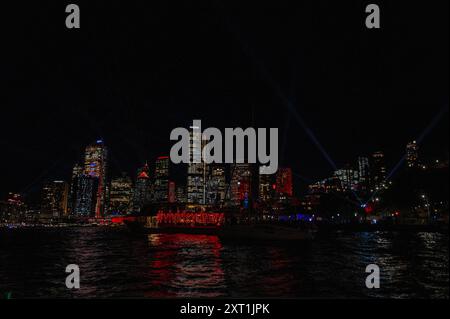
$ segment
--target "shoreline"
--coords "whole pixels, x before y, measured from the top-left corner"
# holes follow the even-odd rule
[[[339,232],[337,231],[352,232],[408,232],[412,233],[425,232],[434,232],[438,233],[449,234],[449,226],[444,224],[440,225],[420,225],[400,224],[394,225],[372,224],[323,224],[318,226],[318,233]],[[6,225],[0,225],[0,231],[4,230],[27,229],[56,229],[79,228],[112,228],[116,229],[119,228],[128,229],[127,225],[107,224],[39,224],[10,224]],[[166,229],[162,228],[156,233],[164,233],[173,234],[178,232],[181,233],[186,233],[185,230],[168,228]],[[188,233],[196,234],[196,232],[187,232]]]

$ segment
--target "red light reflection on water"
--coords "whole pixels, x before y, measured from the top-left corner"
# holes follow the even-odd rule
[[[151,252],[148,277],[150,278],[150,283],[151,290],[145,296],[155,298],[168,297],[190,297],[188,296],[216,297],[221,296],[217,289],[224,285],[224,272],[222,268],[221,251],[222,245],[217,236],[196,235],[182,234],[154,234],[149,236],[149,244]]]

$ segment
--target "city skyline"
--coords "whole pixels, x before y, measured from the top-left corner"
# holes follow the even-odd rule
[[[277,173],[265,176],[256,172],[254,164],[171,164],[169,156],[159,156],[153,161],[147,161],[132,175],[123,170],[120,174],[108,172],[109,160],[107,155],[110,151],[102,138],[88,145],[79,160],[73,167],[70,179],[65,180],[61,178],[55,179],[43,178],[40,183],[39,201],[30,201],[26,194],[17,194],[35,208],[39,207],[42,216],[73,215],[87,216],[100,218],[112,214],[139,212],[145,202],[211,205],[224,204],[227,200],[239,206],[246,195],[253,200],[264,201],[270,198],[269,193],[275,189],[293,199],[298,198],[303,201],[307,201],[308,196],[318,191],[326,193],[330,190],[363,194],[367,201],[359,199],[361,205],[367,204],[371,197],[391,183],[397,173],[387,168],[384,152],[377,151],[368,156],[360,156],[341,167],[337,167],[328,178],[311,180],[305,190],[299,191],[294,181],[297,174],[289,167],[279,167]],[[404,157],[394,169],[418,169],[424,170],[434,167],[448,167],[448,159],[428,158],[422,154],[418,142],[414,140],[406,144]],[[16,193],[12,190],[2,200]],[[191,178],[196,178],[197,171],[200,179],[196,182]],[[178,172],[179,176],[174,176],[172,171]],[[86,192],[92,194],[86,197]],[[212,186],[216,190],[211,192]],[[83,195],[77,194],[81,190]],[[64,198],[64,203],[59,199]],[[249,180],[245,182],[247,175]],[[102,180],[103,190],[100,184]]]
[[[34,182],[26,181],[14,189],[8,189],[3,182],[0,191],[0,195],[4,196],[11,191],[19,193],[26,192],[31,188],[31,192],[37,192],[36,186],[44,180],[57,180],[59,179],[68,180],[72,172],[70,166],[70,162],[77,163],[77,159],[72,159],[65,162],[58,162],[55,169],[54,164],[51,167],[40,174]],[[303,192],[307,190],[308,185],[312,182],[318,181],[322,178],[325,178],[339,168],[343,168],[348,165],[353,166],[357,157],[362,156],[371,157],[370,153],[358,154],[352,159],[343,159],[338,163],[333,162],[331,166],[328,162],[328,168],[324,168],[317,176],[308,175],[308,172],[300,174],[296,170],[294,176],[295,182]],[[414,138],[404,142],[408,146],[415,145],[420,148],[421,153],[430,152],[427,155],[431,160],[436,159],[442,161],[447,161],[449,155],[448,150],[445,146],[437,147],[432,143],[427,143],[429,139],[422,143],[417,142]],[[143,163],[147,162],[151,158],[144,158],[141,163],[136,162],[132,163],[126,167],[118,163],[116,158],[110,160],[110,170],[113,175],[117,175],[126,172],[129,176],[133,176],[133,172]],[[387,168],[390,174],[400,160],[408,160],[408,149],[397,148],[394,152],[388,155],[385,160]],[[431,122],[434,126],[443,121],[442,117],[447,115],[448,109],[446,106]],[[434,127],[425,127],[424,132],[429,133],[435,136],[440,133],[442,126],[448,125],[448,121],[439,126],[437,132],[433,132]],[[150,147],[153,151],[152,154],[169,154],[169,151],[163,152],[159,152]],[[280,160],[286,163],[285,155],[280,154]],[[168,141],[166,149],[169,149],[170,144]],[[285,145],[284,141],[280,141],[280,145]],[[98,138],[93,141],[102,140],[104,138]],[[299,160],[307,159],[306,155]],[[442,136],[437,138],[438,140],[446,137]],[[279,151],[287,152],[284,149]],[[155,155],[156,159],[160,155]],[[326,159],[322,157],[322,160],[326,161]],[[80,163],[82,166],[86,163]],[[291,166],[285,165],[279,164],[282,166]]]

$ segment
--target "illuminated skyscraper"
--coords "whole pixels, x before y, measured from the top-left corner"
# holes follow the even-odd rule
[[[188,164],[187,181],[187,202],[190,204],[206,204],[206,199],[208,172],[209,166],[203,161],[202,154],[202,150],[207,141],[202,139],[202,133],[194,127],[190,127],[194,130],[190,132],[190,153],[191,163]],[[193,163],[194,159],[199,159],[199,163]]]
[[[170,158],[167,156],[162,156],[157,159],[155,165],[155,173],[154,194],[154,198],[155,202],[160,203],[167,203],[169,194],[169,172]]]
[[[364,191],[368,190],[370,183],[370,169],[369,160],[367,157],[361,156],[359,157],[358,158],[358,171],[359,179],[358,183],[360,191]]]
[[[231,180],[230,184],[231,196],[231,201],[233,205],[239,206],[243,205],[244,201],[251,199],[252,183],[252,174],[251,165],[247,163],[238,163],[236,164],[232,164],[231,173]]]
[[[150,199],[150,184],[149,167],[147,163],[143,167],[138,170],[137,175],[136,181],[133,193],[132,206],[133,210],[139,212],[142,208]]]
[[[342,190],[347,191],[356,191],[357,189],[358,184],[359,180],[359,172],[350,168],[344,168],[346,169],[341,169],[337,170],[334,172],[334,176],[338,178],[341,184]]]
[[[223,167],[219,166],[214,166],[211,170],[207,183],[207,191],[206,193],[207,195],[206,204],[217,205],[223,204],[225,200],[226,186],[226,182],[225,171]]]
[[[193,204],[205,204],[205,194],[206,190],[205,179],[205,165],[201,163],[193,163],[188,165],[187,188],[187,199],[188,203]]]
[[[108,153],[107,149],[102,140],[98,140],[95,144],[90,145],[86,148],[85,153],[84,174],[98,179],[97,187],[95,215],[96,218],[100,218],[104,216],[104,212],[106,203],[107,185],[107,161]]]
[[[96,201],[97,197],[98,185],[98,178],[86,175],[82,175],[78,176],[77,180],[76,193],[76,198],[75,205],[73,213],[76,217],[91,217],[95,216]]]
[[[59,218],[67,216],[68,212],[68,192],[69,188],[67,183],[63,181],[54,181],[45,183],[43,190],[42,197],[41,214],[41,218]]]
[[[292,197],[293,195],[293,188],[292,173],[292,169],[290,168],[279,168],[276,174],[276,192],[280,195],[278,196],[288,197]]]
[[[276,182],[275,184],[276,179],[276,175],[274,174],[259,174],[259,188],[258,186],[259,194],[259,200],[263,202],[267,202],[267,203],[273,200],[274,198],[275,191],[276,187]]]
[[[176,185],[176,202],[180,204],[184,204],[187,202],[186,187],[183,185]]]
[[[413,141],[409,143],[408,143],[406,147],[406,156],[407,166],[410,168],[418,167],[419,166],[418,155],[418,146],[416,142],[417,141]]]
[[[123,214],[127,213],[129,209],[132,196],[132,182],[130,177],[123,173],[121,177],[113,178],[111,182],[111,187],[109,203],[109,212],[113,214]]]
[[[382,189],[386,187],[386,169],[385,162],[384,153],[379,151],[380,152],[375,152],[372,156],[372,171],[371,169],[372,177],[372,184],[375,189],[378,190]]]
[[[74,215],[74,212],[76,204],[77,188],[78,182],[78,178],[82,175],[83,175],[84,170],[83,166],[79,165],[80,164],[76,164],[73,168],[72,173],[69,190],[68,203],[68,211],[70,215]]]

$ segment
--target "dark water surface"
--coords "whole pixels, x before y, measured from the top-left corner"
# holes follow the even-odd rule
[[[281,244],[222,243],[216,236],[182,235],[135,235],[122,228],[68,228],[63,229],[26,229],[0,230],[0,292],[3,298],[10,291],[12,298],[106,298],[137,297],[142,298],[181,297],[256,297],[333,298],[364,298],[368,297],[399,298],[449,298],[449,234],[425,233],[337,233],[320,237],[307,245]],[[81,288],[77,290],[68,290],[65,285],[65,269],[68,264],[79,264],[81,275]],[[381,269],[381,289],[367,289],[365,285],[365,267],[374,262]]]

